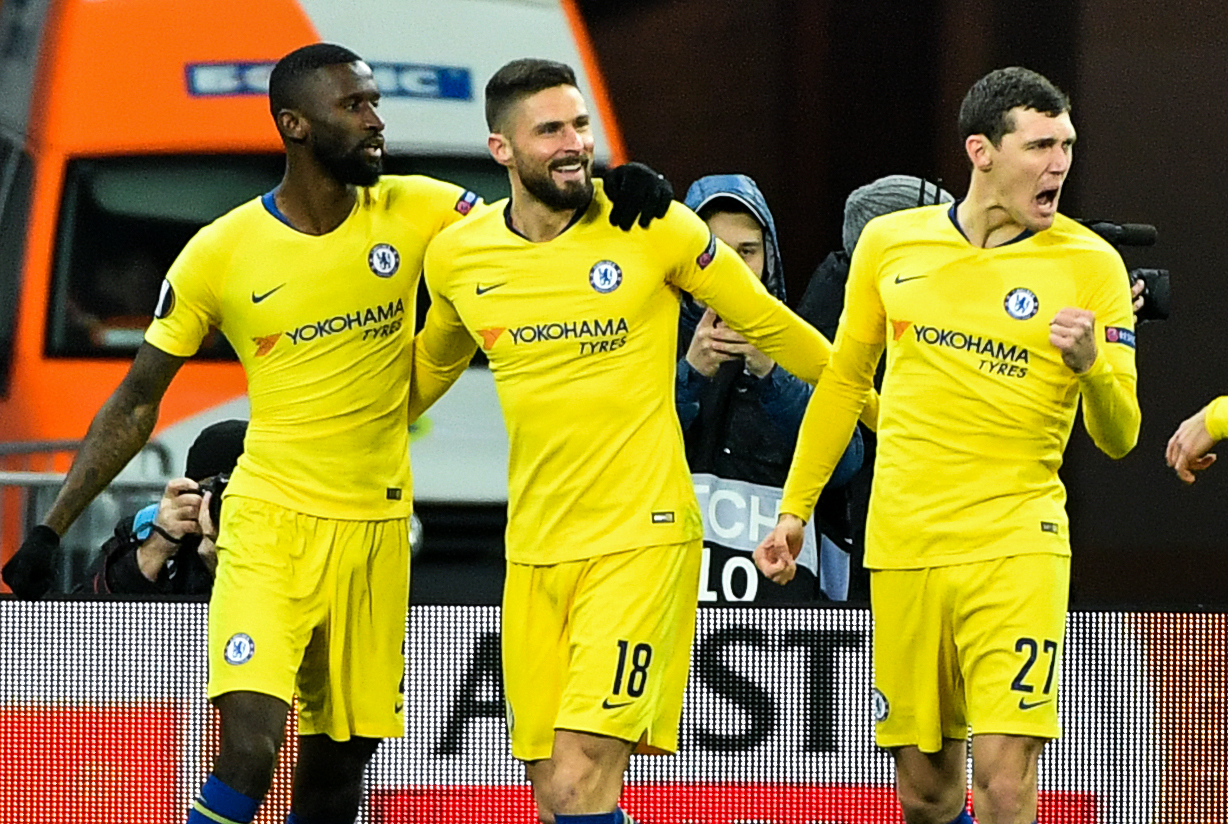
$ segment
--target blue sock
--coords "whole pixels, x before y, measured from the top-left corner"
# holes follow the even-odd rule
[[[948,824],[975,824],[974,820],[966,807],[965,807],[958,816]],[[1034,821],[1033,824],[1037,824]]]
[[[188,816],[187,824],[249,824],[253,821],[261,801],[253,799],[227,786],[214,775],[210,775],[198,795]]]
[[[624,813],[619,807],[609,813],[574,815],[555,814],[555,824],[625,824]]]

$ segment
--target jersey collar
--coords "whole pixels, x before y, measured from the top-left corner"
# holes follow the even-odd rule
[[[957,208],[966,198],[960,198],[952,203],[948,211],[948,215],[951,222],[960,234],[971,244],[971,242],[959,222],[957,216]],[[994,248],[998,248],[1020,242],[1033,236],[1036,233],[1029,229],[1024,229],[1019,235]]]
[[[532,241],[516,229],[512,224],[511,213],[512,200],[510,195],[503,211],[503,217],[507,229],[516,235],[526,240]],[[592,204],[592,197],[584,206],[576,209],[571,218],[564,228],[559,233],[560,236],[582,219]]]

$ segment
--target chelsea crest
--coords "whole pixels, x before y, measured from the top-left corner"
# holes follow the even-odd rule
[[[598,292],[604,294],[612,292],[621,284],[623,276],[621,269],[617,264],[609,260],[600,260],[592,266],[589,273],[589,280],[592,287]]]

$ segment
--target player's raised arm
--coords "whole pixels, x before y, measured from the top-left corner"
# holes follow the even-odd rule
[[[697,223],[698,227],[688,225],[685,229],[696,236],[692,245],[698,249],[692,261],[689,255],[679,274],[679,285],[711,307],[729,327],[742,334],[752,343],[791,373],[813,384],[817,382],[831,353],[830,342],[768,292],[736,253],[712,235],[696,216],[687,221]]]
[[[735,252],[712,235],[698,218],[679,210],[677,221],[685,223],[678,229],[698,252],[688,256],[678,267],[675,274],[678,285],[710,306],[729,327],[740,333],[789,372],[812,384],[817,384],[831,355],[831,345],[824,336],[770,294]],[[878,395],[871,390],[861,410],[862,420],[872,429],[877,427]]]
[[[35,598],[47,593],[54,579],[54,556],[60,536],[68,529],[86,507],[132,459],[148,440],[157,421],[160,401],[174,376],[186,359],[168,354],[148,343],[142,343],[126,376],[94,417],[51,509],[3,569],[4,580],[18,597]]]

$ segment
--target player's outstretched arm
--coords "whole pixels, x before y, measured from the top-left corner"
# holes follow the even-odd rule
[[[186,359],[168,354],[148,343],[143,343],[125,378],[94,417],[55,501],[41,524],[33,529],[25,541],[3,569],[3,579],[18,597],[36,598],[46,593],[53,583],[55,554],[59,539],[86,507],[128,463],[147,441],[157,421],[159,404],[172,379]]]
[[[1182,422],[1167,444],[1166,459],[1168,466],[1174,469],[1181,480],[1189,485],[1197,479],[1195,473],[1206,469],[1215,462],[1217,456],[1209,451],[1223,436],[1228,423],[1228,395],[1213,401],[1194,415]]]
[[[754,562],[760,571],[773,582],[783,585],[789,582],[796,575],[796,559],[802,549],[804,522],[797,516],[785,513],[781,515],[775,528],[755,549],[753,555]]]

